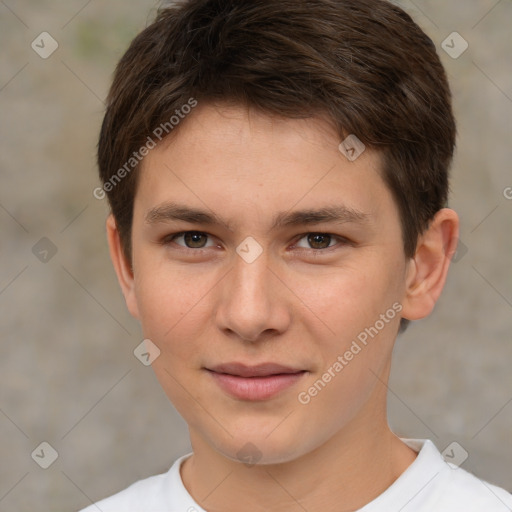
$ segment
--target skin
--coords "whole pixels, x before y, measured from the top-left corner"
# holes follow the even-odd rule
[[[152,365],[163,388],[188,425],[194,454],[180,468],[184,486],[207,512],[301,510],[330,512],[355,510],[367,504],[389,487],[414,460],[417,455],[391,432],[386,419],[386,393],[393,345],[398,331],[400,314],[393,318],[308,404],[299,403],[298,394],[313,385],[351,345],[354,339],[398,302],[402,316],[415,321],[430,314],[441,292],[458,236],[458,216],[451,209],[441,209],[420,238],[414,259],[405,258],[397,206],[379,173],[381,155],[368,149],[352,163],[338,150],[339,138],[325,119],[292,120],[272,117],[241,107],[200,104],[169,139],[150,152],[143,162],[135,200],[132,235],[133,269],[123,256],[114,218],[107,218],[107,231],[111,255],[129,310],[141,323],[144,334],[162,351]],[[296,384],[266,401],[235,400],[219,388],[205,367],[235,361],[251,365],[263,362],[275,362],[307,371]],[[269,230],[275,214],[334,205],[342,205],[365,214],[364,222],[327,222]],[[147,223],[147,212],[170,201],[216,213],[225,221],[215,226],[172,220]],[[264,252],[249,264],[235,250],[250,235]],[[195,243],[168,236],[187,231],[204,232]],[[258,458],[256,466],[242,463],[238,454],[242,448]],[[331,234],[316,242],[307,237],[312,233]]]

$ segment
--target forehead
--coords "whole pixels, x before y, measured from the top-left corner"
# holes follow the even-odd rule
[[[146,217],[151,209],[172,201],[215,212],[222,211],[236,223],[242,213],[263,214],[267,222],[275,225],[277,212],[290,211],[295,205],[303,209],[338,205],[346,209],[371,215],[379,211],[379,205],[384,206],[391,196],[380,175],[381,158],[377,152],[367,149],[354,161],[349,161],[339,148],[341,140],[330,123],[322,118],[294,119],[273,117],[247,108],[227,106],[199,105],[190,116],[183,120],[177,131],[151,151],[142,162],[136,199],[136,209]]]
[[[249,159],[255,154],[261,162],[262,150],[275,160],[284,159],[288,160],[308,161],[329,155],[339,157],[340,155],[338,147],[341,141],[331,120],[324,114],[317,117],[292,119],[268,114],[249,107],[204,103],[195,108],[193,112],[183,120],[174,132],[162,142],[147,160],[151,160],[159,156],[167,150],[180,149],[185,146],[200,153],[210,151],[213,158],[218,151]],[[194,154],[186,153],[187,158],[193,158]],[[376,161],[379,155],[374,154]]]

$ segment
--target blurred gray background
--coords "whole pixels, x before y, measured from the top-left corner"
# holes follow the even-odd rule
[[[143,340],[140,328],[127,312],[108,256],[104,225],[108,205],[91,194],[98,185],[94,150],[112,72],[131,39],[154,18],[156,5],[153,1],[126,2],[119,0],[26,1],[2,0],[0,4],[0,106],[1,110],[0,183],[0,511],[74,511],[123,488],[138,479],[165,471],[178,456],[190,451],[186,427],[161,390],[151,370],[134,358],[133,349]],[[443,295],[432,317],[411,326],[396,344],[394,371],[389,386],[389,421],[398,436],[431,438],[441,451],[455,440],[470,454],[462,467],[512,491],[512,274],[511,270],[512,238],[512,2],[508,0],[418,0],[400,2],[433,39],[450,76],[459,128],[458,148],[453,168],[451,205],[461,215],[461,244]],[[38,465],[51,462],[52,450],[41,442],[48,442],[59,455],[47,470]],[[48,57],[54,43],[44,32],[48,32],[59,47]]]

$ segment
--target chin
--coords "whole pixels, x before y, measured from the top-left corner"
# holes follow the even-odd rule
[[[305,445],[304,440],[312,438],[305,435],[303,431],[298,432],[294,429],[287,428],[283,425],[273,429],[259,428],[253,423],[245,429],[240,426],[233,430],[237,433],[233,438],[227,435],[220,439],[211,440],[215,450],[224,457],[236,462],[242,462],[248,466],[259,465],[270,465],[287,463],[295,460],[306,454],[314,448],[314,446]]]

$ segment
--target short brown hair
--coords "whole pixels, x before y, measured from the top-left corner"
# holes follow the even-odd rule
[[[156,20],[136,37],[118,64],[109,94],[98,146],[98,159],[100,176],[119,230],[125,255],[131,263],[131,232],[138,164],[132,157],[149,139],[155,128],[165,124],[193,99],[200,102],[227,102],[251,107],[272,115],[291,118],[303,118],[326,114],[342,137],[354,133],[366,146],[380,151],[383,158],[382,174],[400,211],[405,256],[413,257],[418,238],[438,210],[445,206],[448,193],[448,170],[454,150],[456,128],[451,106],[451,96],[445,72],[431,40],[402,9],[383,0],[186,0],[159,10]],[[133,159],[133,173],[125,164]]]

